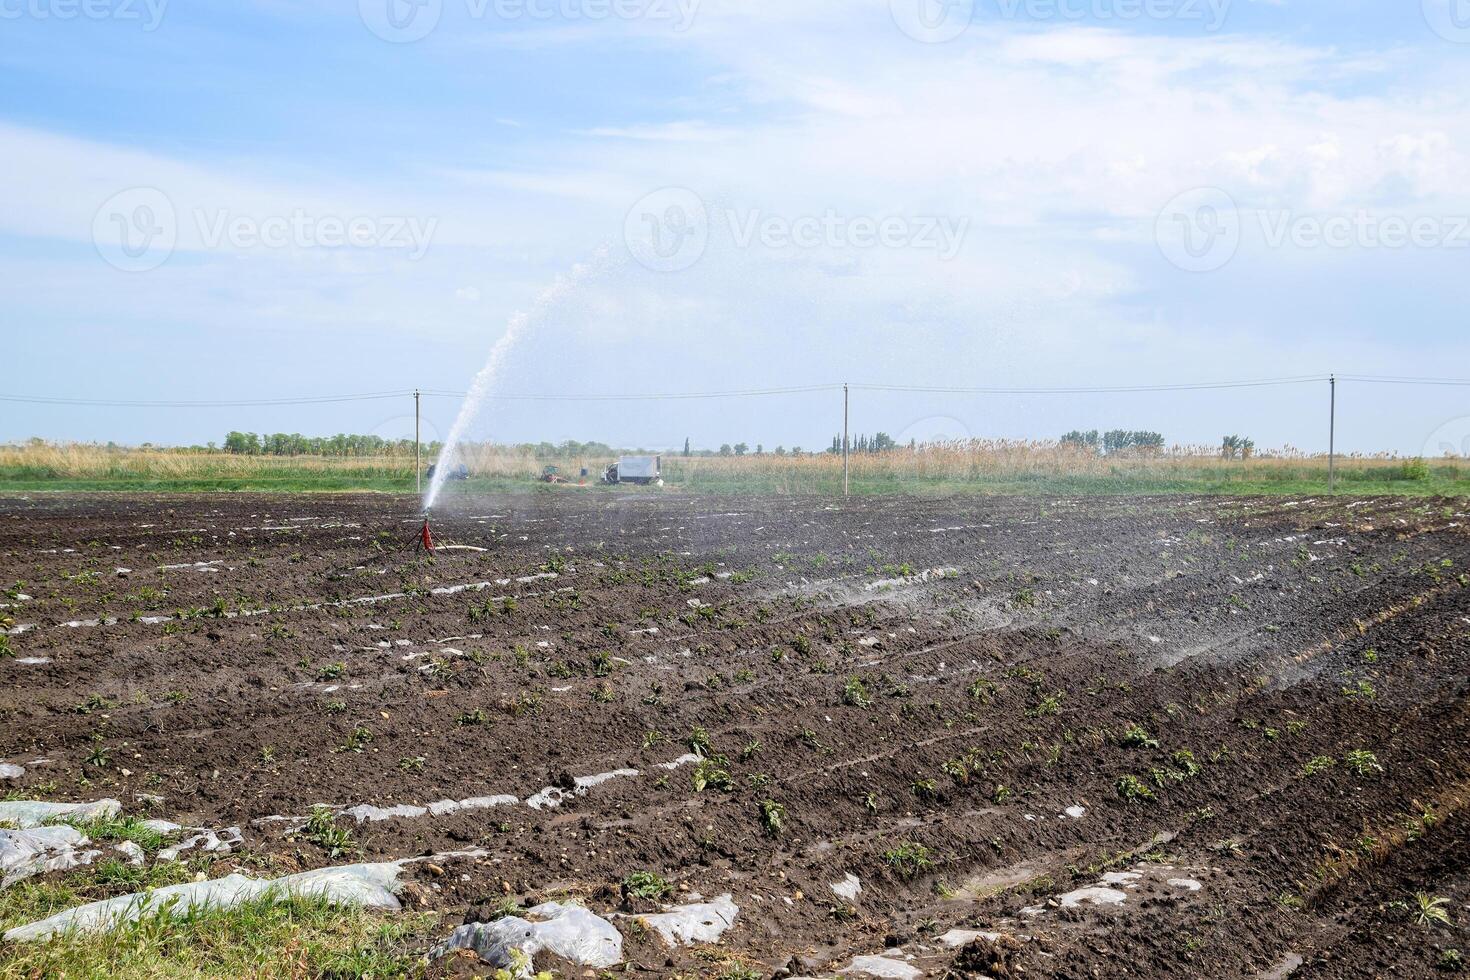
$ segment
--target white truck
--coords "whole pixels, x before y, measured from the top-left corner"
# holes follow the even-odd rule
[[[607,468],[603,477],[605,483],[612,484],[626,483],[642,485],[662,485],[661,472],[661,456],[622,456]]]

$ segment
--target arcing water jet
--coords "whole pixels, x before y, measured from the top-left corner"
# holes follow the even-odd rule
[[[559,278],[537,297],[529,312],[519,312],[510,318],[506,331],[493,346],[486,363],[475,378],[454,422],[445,439],[426,492],[422,508],[426,516],[431,510],[448,476],[458,462],[459,445],[469,425],[477,417],[484,402],[491,396],[498,385],[507,356],[527,331],[540,324],[556,306],[593,277],[606,271],[611,267],[609,247],[605,245],[599,248],[590,262],[573,266],[571,272]]]

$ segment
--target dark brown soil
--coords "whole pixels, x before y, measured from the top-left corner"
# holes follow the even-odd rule
[[[412,901],[444,912],[443,929],[502,904],[574,895],[601,913],[631,909],[618,886],[631,871],[659,872],[684,896],[732,894],[741,914],[718,947],[671,950],[633,929],[626,952],[645,975],[849,974],[852,957],[883,954],[934,977],[1266,977],[1337,977],[1434,975],[1470,946],[1467,801],[1470,797],[1470,521],[1464,501],[1223,499],[743,499],[567,491],[461,501],[434,521],[440,542],[484,548],[414,555],[414,501],[380,497],[50,496],[0,498],[0,586],[12,652],[0,661],[0,760],[28,766],[24,795],[50,799],[118,798],[128,808],[199,826],[242,826],[254,868],[278,872],[341,862],[266,816],[306,816],[316,804],[389,806],[535,792],[595,774],[634,769],[542,811],[519,804],[350,826],[366,860],[481,848],[486,855],[413,871]],[[695,789],[696,765],[659,768],[686,753],[695,730],[706,731],[731,787]],[[1111,872],[1126,899],[1115,906],[1060,901]],[[1418,924],[1416,893],[1446,898],[1450,924]],[[863,887],[851,902],[831,891],[850,872]],[[785,808],[778,832],[762,817],[766,800]]]

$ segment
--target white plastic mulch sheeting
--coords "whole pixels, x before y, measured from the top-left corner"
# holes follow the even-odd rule
[[[524,917],[508,916],[491,923],[477,923],[460,926],[430,952],[431,959],[440,957],[458,948],[472,949],[486,962],[498,968],[516,970],[520,976],[531,977],[530,960],[544,950],[576,964],[594,968],[610,968],[622,962],[622,935],[610,922],[580,906],[550,901],[527,910]]]
[[[0,889],[4,889],[28,877],[46,872],[64,870],[87,864],[102,852],[98,850],[83,850],[91,842],[84,834],[70,826],[51,826],[25,830],[0,830]]]
[[[3,934],[7,941],[37,940],[64,933],[104,931],[158,912],[184,912],[193,908],[229,908],[254,900],[296,897],[319,897],[336,904],[389,909],[401,908],[395,892],[402,868],[423,858],[381,863],[367,863],[320,869],[274,879],[256,879],[235,873],[219,879],[169,886],[79,906],[40,921],[11,929]]]
[[[922,970],[901,959],[895,954],[857,956],[842,973],[846,974],[853,973],[892,980],[916,980],[924,975]]]
[[[231,827],[216,831],[206,828],[190,828],[165,820],[144,820],[142,826],[166,835],[186,832],[192,835],[158,851],[157,859],[161,862],[177,861],[182,853],[197,848],[203,851],[224,855],[231,853],[233,849],[243,844],[243,837],[238,827]]]
[[[121,811],[121,804],[115,799],[103,799],[90,803],[60,803],[37,801],[0,801],[0,823],[10,824],[23,829],[38,827],[55,820],[86,820],[117,816]]]
[[[708,902],[699,902],[666,909],[664,913],[634,916],[649,928],[655,931],[671,946],[715,942],[733,925],[738,914],[738,908],[728,893]]]

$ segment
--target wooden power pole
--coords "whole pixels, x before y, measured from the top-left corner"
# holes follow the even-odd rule
[[[420,392],[416,389],[414,393],[415,407],[415,463],[416,491],[421,497],[422,491],[421,481],[422,477],[420,430]]]
[[[844,393],[844,408],[843,441],[842,449],[843,453],[844,497],[848,496],[850,492],[849,463],[849,386],[845,383],[843,387]]]
[[[1330,378],[1330,419],[1329,442],[1329,493],[1335,493],[1336,484],[1335,473],[1335,400],[1336,384],[1335,373]]]

